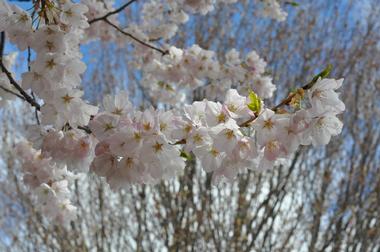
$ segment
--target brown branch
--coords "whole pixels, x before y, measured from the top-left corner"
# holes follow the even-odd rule
[[[165,55],[169,53],[168,50],[163,50],[147,43],[137,38],[131,34],[126,32],[121,28],[114,24],[106,18],[105,19],[101,19],[105,22],[116,29],[118,31],[124,35],[129,37],[139,43],[149,48],[159,52],[163,55]]]
[[[26,102],[33,106],[38,110],[40,110],[40,106],[25,90],[16,82],[12,76],[12,75],[4,65],[2,61],[0,61],[0,66],[2,70],[7,76],[10,82],[21,94],[24,98]]]
[[[329,64],[324,70],[315,76],[314,77],[312,80],[298,90],[304,91],[312,88],[319,78],[324,78],[328,76],[329,75],[332,68],[333,67]],[[284,105],[288,105],[292,100],[294,97],[298,92],[292,92],[292,93],[288,95],[288,97],[284,99],[281,103],[272,108],[273,111],[275,111],[279,108]]]
[[[272,108],[273,111],[276,111],[281,107],[285,105],[288,105],[292,100],[298,92],[294,92],[290,93],[287,97],[288,98],[283,99],[279,104]],[[310,84],[308,84],[303,87],[299,89],[306,90],[308,90],[304,87],[307,87]]]
[[[25,98],[17,93],[13,91],[2,86],[0,86],[0,90],[1,89],[4,91],[16,96],[21,99],[25,101]]]
[[[127,7],[134,2],[138,1],[136,0],[130,0],[130,1],[121,6],[113,11],[112,11],[108,13],[103,16],[96,18],[93,19],[88,21],[89,25],[90,24],[103,20],[107,19],[110,16],[116,14],[120,12],[126,8]]]
[[[12,75],[8,70],[3,63],[2,59],[5,45],[5,33],[3,32],[1,32],[1,36],[0,55],[0,66],[2,70],[7,76],[10,82],[20,93],[24,99],[26,101],[36,108],[38,110],[40,110],[40,106],[36,101],[36,100],[31,97],[15,80],[12,76]],[[20,95],[18,95],[16,96],[20,97]]]
[[[0,37],[0,62],[2,62],[3,57],[4,53],[5,43],[5,32],[1,32]],[[25,98],[17,93],[5,87],[1,86],[0,85],[0,89],[1,89],[6,92],[16,96],[25,101]]]
[[[299,93],[298,91],[291,93],[277,105],[270,109],[276,112],[279,108],[285,105],[287,105],[291,102],[295,95]],[[309,89],[312,88],[317,81],[316,77],[315,79],[314,77],[313,80],[307,83],[307,84],[297,90],[299,90],[304,91]],[[241,127],[248,127],[250,123],[254,121],[257,118],[257,114],[246,121],[238,125]]]
[[[27,58],[28,68],[28,72],[32,71],[31,70],[31,49],[28,45],[28,52],[27,50],[28,54]],[[37,124],[40,125],[40,118],[39,120],[38,111],[36,107],[35,112],[35,116]],[[31,94],[34,100],[36,100],[36,98],[33,91],[32,90]]]
[[[0,37],[0,61],[2,61],[2,58],[4,54],[5,42],[5,32],[3,32],[5,31],[1,32]]]
[[[91,129],[87,126],[77,126],[77,128],[82,130],[89,134],[93,133],[92,132]]]

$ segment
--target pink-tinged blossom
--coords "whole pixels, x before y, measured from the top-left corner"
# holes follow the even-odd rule
[[[67,25],[72,25],[72,26],[84,29],[89,27],[89,25],[87,21],[87,17],[84,14],[88,11],[88,7],[86,5],[80,4],[74,4],[70,1],[66,0],[64,0],[62,6],[61,17],[60,15],[61,22]]]
[[[132,108],[132,106],[129,100],[128,93],[124,91],[120,91],[119,93],[114,96],[110,95],[106,95],[103,100],[103,102],[104,110],[115,115],[121,116],[131,112]]]
[[[109,153],[103,153],[105,154],[98,155],[94,158],[91,164],[90,169],[90,170],[99,176],[104,177],[108,177],[116,167],[118,162],[117,158]]]
[[[236,120],[236,119],[243,118],[247,119],[253,115],[252,111],[248,109],[247,102],[247,98],[243,96],[239,95],[239,94],[236,89],[231,89],[227,91],[224,102],[225,106],[226,106],[229,113],[229,116]]]
[[[345,106],[343,102],[339,98],[339,93],[335,92],[335,90],[341,87],[344,79],[334,80],[336,79],[319,79],[308,92],[309,99],[312,106],[312,110],[313,114],[319,115],[327,111],[334,113],[340,113],[345,110]]]
[[[67,123],[74,127],[80,125],[87,125],[90,120],[91,116],[97,113],[98,109],[97,107],[88,104],[81,99],[82,92],[78,90],[73,90],[61,89],[53,93],[53,98],[54,96],[56,102],[53,104],[46,104],[42,107],[41,111],[43,116],[42,119],[45,124],[52,124],[58,128],[63,127]]]
[[[217,149],[222,151],[228,154],[230,154],[236,146],[239,140],[243,135],[239,129],[239,127],[234,120],[229,120],[226,124],[214,127],[210,132],[214,140],[214,145]]]
[[[37,206],[47,217],[56,221],[62,224],[67,224],[76,217],[76,207],[72,205],[70,201],[71,193],[69,189],[70,183],[74,177],[72,173],[68,172],[65,165],[58,164],[50,157],[44,157],[41,151],[34,150],[30,143],[21,143],[17,145],[16,150],[22,161],[22,168],[24,172],[24,183],[34,190],[37,196]]]
[[[248,160],[252,160],[258,157],[258,153],[255,141],[251,138],[246,136],[241,138],[240,138],[232,154],[233,154],[232,159],[235,160],[240,160],[244,161]]]
[[[94,152],[96,140],[90,135],[85,134],[83,131],[76,130],[64,131],[66,132],[52,130],[47,133],[43,140],[41,149],[43,157],[49,157],[53,158],[57,162],[61,162],[64,164],[66,164],[69,170],[76,171],[87,172],[89,168],[91,162],[94,157]]]
[[[97,139],[102,140],[110,136],[116,132],[116,127],[118,126],[119,120],[120,120],[118,116],[113,114],[107,113],[100,113],[94,117],[89,124],[90,128]]]
[[[145,140],[141,152],[142,162],[146,170],[146,172],[153,180],[158,182],[161,179],[168,179],[172,178],[182,172],[185,167],[185,162],[180,156],[180,152],[178,147],[170,144],[166,142],[164,138],[159,136],[154,136],[149,139]]]
[[[264,73],[265,69],[267,63],[262,59],[260,57],[257,53],[256,51],[252,51],[246,55],[246,62],[245,66],[248,71],[253,73],[255,75],[260,75]]]
[[[125,128],[120,129],[120,131],[114,134],[108,138],[107,142],[109,145],[109,149],[113,154],[118,156],[133,155],[137,154],[142,146],[143,140],[141,136],[141,133],[136,130],[133,129],[128,127],[123,127]]]
[[[208,127],[213,127],[219,124],[223,124],[228,122],[227,121],[231,118],[230,117],[226,108],[220,103],[213,102],[209,101],[206,102],[205,113],[205,117],[206,123]]]
[[[204,146],[194,149],[193,152],[197,158],[198,158],[203,169],[207,172],[211,172],[216,170],[221,167],[223,161],[226,155],[224,152],[222,152],[212,145],[204,145]]]
[[[276,86],[274,85],[272,81],[272,77],[268,76],[259,76],[261,77],[256,77],[252,79],[252,81],[250,85],[250,88],[262,98],[267,99],[265,98],[270,98],[272,97],[275,90],[276,90]]]
[[[265,109],[258,117],[254,122],[252,127],[256,130],[257,134],[257,140],[259,145],[265,145],[267,141],[275,137],[277,133],[277,131],[279,127],[279,120],[281,119],[276,116],[275,112],[269,109]]]
[[[278,1],[279,0],[263,0],[265,1],[261,1],[263,6],[262,14],[267,17],[275,19],[279,21],[285,21],[287,17],[287,13],[282,9]]]
[[[326,115],[324,116],[318,117],[312,120],[307,132],[310,134],[311,143],[316,147],[317,146],[325,145],[329,143],[332,136],[335,136],[341,133],[343,125],[343,124],[336,116],[332,115]]]
[[[4,31],[7,33],[8,37],[12,43],[16,44],[20,50],[25,50],[28,46],[31,41],[32,31],[32,27],[31,23],[32,21],[30,15],[19,7],[15,5],[8,5],[7,3],[3,3],[0,7],[0,31]]]
[[[211,145],[212,143],[212,139],[210,135],[209,134],[209,129],[208,129],[205,127],[198,127],[200,128],[193,129],[186,138],[186,144],[184,148],[186,151],[190,152],[197,148],[199,148],[206,145]]]

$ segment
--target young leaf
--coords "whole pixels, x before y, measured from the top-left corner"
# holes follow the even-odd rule
[[[247,105],[250,110],[256,113],[260,112],[261,108],[261,101],[260,97],[255,93],[256,92],[250,91],[248,98],[249,98],[249,104]]]
[[[330,64],[328,64],[327,67],[318,74],[314,76],[312,82],[316,82],[319,78],[324,78],[328,77],[328,76],[330,73],[332,69],[332,65]]]
[[[298,7],[300,4],[296,2],[287,2],[285,3],[294,7]]]
[[[310,89],[318,80],[320,78],[324,78],[328,77],[332,69],[332,65],[330,64],[329,63],[325,69],[324,69],[319,73],[313,77],[312,81],[310,81],[307,85],[302,88],[305,90]]]
[[[185,159],[190,161],[192,158],[190,154],[184,151],[181,151],[180,155],[182,158],[186,158]]]

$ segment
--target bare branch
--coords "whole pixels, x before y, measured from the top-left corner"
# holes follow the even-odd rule
[[[116,14],[120,12],[126,8],[127,7],[134,2],[138,1],[136,0],[130,0],[130,1],[121,6],[113,11],[110,12],[101,17],[95,18],[91,20],[88,21],[89,25],[90,24],[103,20],[107,19],[110,16]]]
[[[0,66],[2,70],[7,76],[10,82],[21,94],[28,103],[33,106],[38,110],[40,110],[40,105],[17,83],[12,76],[12,75],[4,65],[2,61],[0,61]]]
[[[1,89],[4,91],[16,96],[21,99],[25,101],[25,98],[22,96],[13,91],[2,86],[0,86],[0,90]]]
[[[3,63],[2,58],[5,45],[5,32],[1,32],[1,40],[0,51],[1,55],[0,60],[0,66],[2,70],[7,76],[10,82],[21,94],[24,98],[24,100],[31,104],[33,106],[38,110],[40,110],[40,106],[33,97],[30,96],[15,80],[12,75],[8,70]]]
[[[117,30],[124,35],[129,37],[139,43],[149,48],[159,52],[163,55],[169,54],[167,50],[163,50],[154,46],[151,45],[135,37],[131,34],[126,32],[121,28],[114,24],[106,18],[105,19],[101,19],[105,22],[116,29]]]

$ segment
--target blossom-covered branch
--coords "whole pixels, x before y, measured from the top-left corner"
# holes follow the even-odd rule
[[[254,49],[243,55],[233,48],[220,58],[215,51],[207,50],[195,45],[182,49],[163,42],[162,49],[145,42],[157,38],[170,39],[176,34],[180,26],[188,21],[188,13],[205,15],[221,4],[233,4],[237,0],[205,1],[167,1],[152,0],[143,4],[141,22],[129,24],[125,29],[120,28],[116,15],[133,2],[129,2],[110,12],[112,2],[101,2],[86,0],[80,2],[47,0],[42,4],[35,1],[33,11],[38,15],[32,15],[16,6],[5,3],[0,6],[0,30],[7,33],[9,40],[21,50],[32,49],[35,53],[35,59],[28,58],[28,71],[21,75],[20,86],[2,62],[2,68],[9,82],[21,93],[23,98],[41,112],[41,125],[35,125],[28,143],[23,143],[17,148],[25,175],[24,182],[38,194],[41,209],[47,216],[66,224],[75,217],[75,207],[70,200],[70,186],[77,175],[91,171],[107,180],[108,184],[115,190],[135,184],[157,183],[174,177],[186,170],[186,159],[191,152],[205,172],[212,173],[212,182],[230,181],[246,169],[264,170],[273,168],[275,164],[286,163],[301,145],[324,145],[341,132],[342,124],[337,117],[345,108],[336,91],[342,84],[342,80],[326,79],[327,74],[317,76],[312,82],[292,93],[277,106],[270,110],[263,101],[272,97],[276,87],[265,70],[267,64]],[[141,110],[134,108],[127,92],[121,91],[115,96],[105,95],[101,113],[100,106],[91,105],[82,98],[81,75],[87,70],[78,46],[94,39],[114,42],[121,37],[134,44],[133,63],[141,73],[141,85],[146,91],[154,104],[171,106],[166,110],[151,108]],[[283,20],[286,16],[275,0],[262,1],[264,15]],[[195,102],[195,91],[202,91],[204,100]],[[41,107],[27,90],[44,102]],[[280,111],[279,106],[292,105]]]

